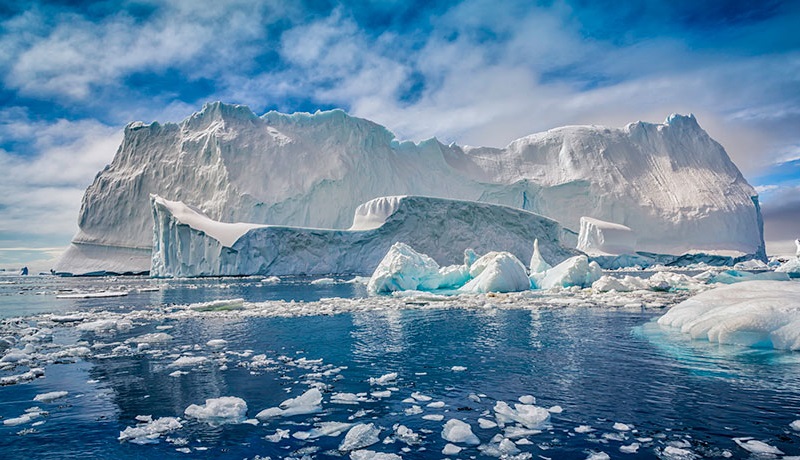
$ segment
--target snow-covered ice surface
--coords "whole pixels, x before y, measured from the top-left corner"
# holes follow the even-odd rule
[[[353,283],[262,283],[263,278],[211,280],[57,280],[63,287],[93,289],[124,283],[133,294],[122,299],[68,299],[69,311],[50,295],[25,294],[30,298],[49,297],[54,311],[0,319],[0,379],[40,369],[39,374],[0,387],[0,450],[5,458],[37,458],[53,452],[76,458],[303,458],[363,458],[422,459],[446,455],[462,458],[747,458],[751,455],[791,456],[800,454],[797,403],[800,399],[800,357],[791,352],[709,344],[663,330],[653,322],[665,309],[711,287],[683,273],[665,273],[642,281],[644,288],[624,292],[572,287],[551,290],[445,296],[415,291],[383,296],[289,300],[303,291],[342,292]],[[235,309],[197,308],[213,301],[224,305],[237,298]],[[255,300],[269,293],[282,293],[284,300]],[[696,283],[697,289],[675,289],[669,284]],[[156,282],[158,291],[139,290]],[[272,416],[255,416],[274,407]]]
[[[358,228],[372,228],[371,218],[392,211],[392,201],[373,203],[368,219],[352,219],[358,206],[375,197],[410,194],[490,202],[525,209],[553,218],[576,233],[583,215],[628,226],[638,235],[638,250],[679,255],[692,250],[755,253],[764,250],[756,193],[722,149],[700,126],[693,116],[672,115],[662,124],[637,122],[618,129],[598,126],[569,126],[523,137],[502,149],[445,145],[433,138],[419,143],[399,142],[388,129],[367,120],[352,117],[339,110],[292,115],[270,112],[259,118],[247,107],[212,102],[180,123],[131,123],[125,128],[123,141],[112,163],[98,174],[85,193],[78,221],[81,228],[55,270],[75,273],[143,271],[149,270],[153,223],[149,206],[149,193],[192,204],[216,221],[346,229],[355,223]]]

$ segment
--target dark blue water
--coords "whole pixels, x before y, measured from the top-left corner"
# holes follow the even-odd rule
[[[55,343],[119,343],[166,325],[173,339],[143,351],[115,357],[106,347],[75,363],[48,365],[45,377],[29,383],[0,387],[0,416],[17,417],[33,405],[48,411],[41,425],[0,426],[0,458],[218,458],[293,457],[334,458],[344,435],[302,441],[291,437],[275,444],[263,438],[281,429],[304,432],[320,421],[373,423],[383,428],[381,441],[391,434],[393,424],[403,424],[424,437],[421,445],[408,446],[401,442],[375,444],[368,449],[398,454],[407,459],[443,458],[442,426],[450,417],[467,421],[484,445],[501,430],[479,428],[477,418],[494,419],[492,409],[497,401],[515,402],[520,395],[535,395],[538,407],[562,406],[562,413],[552,413],[550,426],[517,447],[535,458],[586,458],[590,452],[606,452],[613,458],[670,458],[662,452],[669,445],[678,446],[700,457],[749,458],[750,453],[735,444],[733,437],[753,437],[792,455],[800,455],[800,435],[788,426],[800,417],[800,358],[794,353],[728,347],[690,341],[662,331],[651,322],[661,312],[580,308],[532,310],[407,310],[286,318],[199,318],[135,321],[131,330],[105,335],[65,328],[53,334]],[[183,417],[184,408],[213,397],[236,396],[248,402],[248,417],[308,390],[308,379],[326,385],[322,413],[273,420],[256,426],[245,424],[215,426],[184,419],[183,428],[160,437],[157,444],[139,445],[116,440],[121,430],[136,425],[136,415]],[[256,280],[226,280],[192,289],[191,282],[157,293],[160,303],[184,302],[196,292],[203,301],[216,292],[221,298],[254,295]],[[330,394],[337,392],[359,393],[384,389],[370,386],[368,379],[392,372],[399,374],[392,396],[351,406],[330,403]],[[417,391],[446,404],[444,408],[425,408],[422,414],[407,415],[404,411],[412,405],[402,401]],[[169,365],[181,353],[208,357],[210,361],[175,378]],[[348,367],[328,377],[306,376],[311,370],[295,366],[299,358],[322,359],[321,365]],[[76,306],[125,305],[124,309],[143,308],[130,298],[76,301]],[[352,285],[304,286],[293,286],[311,299],[329,296],[322,289],[354,289]],[[35,394],[59,390],[70,394],[52,403],[34,403]],[[281,363],[266,367],[251,367],[252,356],[262,354]],[[229,342],[222,352],[206,347],[207,340],[221,338]],[[473,446],[461,451],[459,458],[488,458]],[[636,456],[619,452],[620,445],[642,444]],[[636,433],[614,430],[615,421],[631,425]],[[574,428],[587,424],[597,431],[578,434]],[[426,414],[444,414],[443,421],[421,419]],[[280,287],[272,286],[273,295],[283,295]],[[352,421],[347,419],[362,410],[367,412]]]

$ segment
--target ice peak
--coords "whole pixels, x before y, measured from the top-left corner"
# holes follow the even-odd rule
[[[674,113],[669,115],[665,121],[665,125],[676,126],[687,126],[699,128],[699,125],[694,114],[685,115]]]

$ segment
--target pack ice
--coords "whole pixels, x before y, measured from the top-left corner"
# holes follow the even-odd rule
[[[248,107],[213,102],[178,124],[130,123],[113,162],[98,174],[83,196],[77,235],[54,269],[75,274],[111,272],[145,272],[150,270],[153,220],[149,205],[150,193],[189,203],[213,220],[286,226],[346,229],[358,205],[376,197],[410,194],[502,204],[534,212],[552,218],[577,234],[582,215],[628,227],[637,235],[636,250],[664,254],[727,251],[764,256],[761,219],[755,190],[747,183],[724,150],[698,124],[693,116],[672,115],[662,124],[637,122],[618,129],[595,126],[568,126],[521,138],[502,148],[444,145],[434,138],[420,143],[400,142],[387,129],[367,120],[352,117],[340,110],[288,115],[272,111],[258,118]],[[449,222],[467,217],[452,215]]]
[[[154,196],[151,201],[155,225],[151,275],[163,277],[218,276],[230,275],[351,274],[371,275],[395,242],[412,242],[416,250],[426,254],[425,259],[400,248],[395,251],[395,262],[419,271],[431,270],[438,273],[438,262],[451,265],[460,263],[465,250],[470,249],[483,253],[502,251],[518,259],[527,260],[531,257],[532,241],[538,237],[541,254],[548,260],[560,262],[575,252],[560,245],[563,229],[557,222],[530,212],[505,206],[484,203],[414,196],[381,197],[357,207],[351,228],[346,230],[325,229],[218,222],[185,204]],[[470,288],[475,291],[483,291],[490,285],[497,286],[501,279],[491,276],[498,264],[513,265],[508,257],[495,255],[493,261],[483,260],[474,267],[494,266]],[[459,286],[470,278],[456,270],[441,275],[433,288],[449,284]],[[416,289],[423,285],[421,274],[416,281],[410,278],[403,281],[403,289]],[[529,285],[524,268],[519,262],[520,274],[511,283]]]

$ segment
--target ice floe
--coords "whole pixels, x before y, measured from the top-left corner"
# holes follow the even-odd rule
[[[66,397],[69,393],[66,391],[54,391],[46,393],[38,394],[33,398],[34,401],[47,403]]]
[[[480,444],[480,440],[472,431],[471,426],[467,423],[457,419],[450,419],[444,425],[440,436],[445,440],[451,443],[460,444],[472,445],[476,446]]]
[[[205,404],[201,405],[192,404],[185,409],[184,413],[186,417],[193,418],[212,425],[219,425],[233,423],[241,423],[245,421],[248,408],[246,402],[241,398],[229,396],[206,399]]]
[[[291,398],[284,401],[277,407],[274,407],[263,410],[256,415],[256,418],[262,421],[277,417],[288,417],[298,415],[304,415],[316,413],[322,411],[322,395],[318,388],[312,388],[296,398]]]
[[[140,418],[138,415],[137,419],[140,423],[133,427],[128,427],[121,431],[118,438],[119,441],[126,441],[137,444],[150,444],[159,442],[160,437],[164,435],[182,428],[183,426],[180,419],[175,417],[162,417],[154,420],[149,416]]]
[[[371,423],[367,424],[358,423],[350,428],[341,444],[339,446],[338,450],[344,452],[362,449],[378,443],[380,441],[379,436],[382,429]]]
[[[676,328],[696,339],[702,338],[714,342],[755,347],[767,347],[790,350],[800,350],[800,283],[773,281],[750,281],[717,288],[697,295],[673,307],[657,321],[661,325]]]

